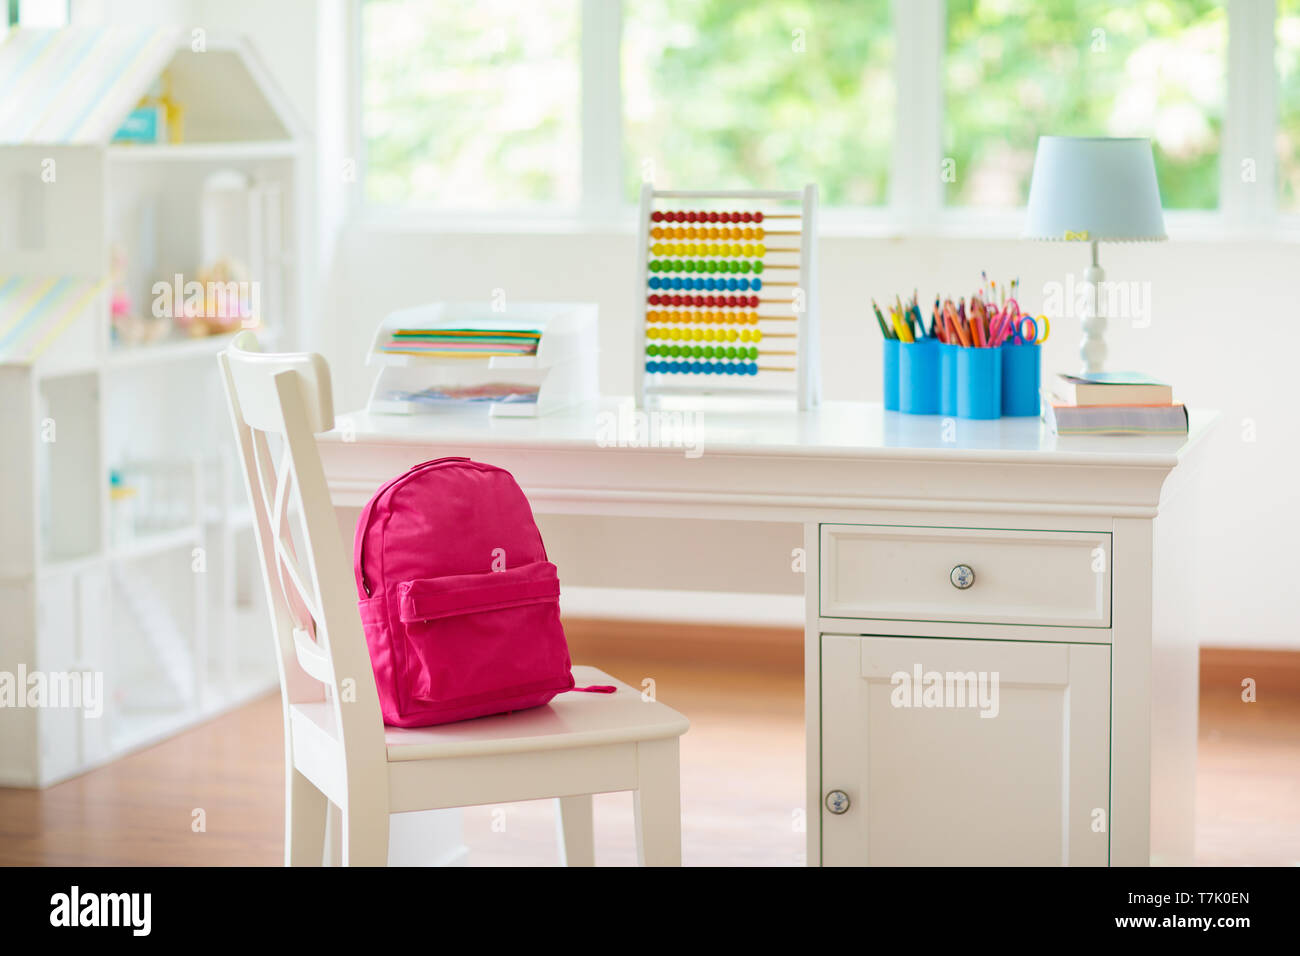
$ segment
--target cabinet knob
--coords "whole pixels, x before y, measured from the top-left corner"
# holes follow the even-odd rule
[[[825,800],[826,807],[832,814],[839,815],[843,814],[849,809],[851,802],[849,797],[843,790],[833,790],[827,793]]]
[[[967,589],[971,587],[975,580],[975,574],[973,570],[970,566],[963,564],[959,564],[952,569],[950,573],[950,580],[953,586],[959,589]]]

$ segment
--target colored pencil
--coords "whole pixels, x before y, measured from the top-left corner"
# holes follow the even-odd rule
[[[874,299],[870,302],[881,331],[885,338],[892,339],[897,338],[887,325],[883,316],[879,308]]]

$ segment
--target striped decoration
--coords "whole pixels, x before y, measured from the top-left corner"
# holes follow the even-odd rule
[[[0,47],[0,144],[108,144],[126,117],[177,51],[177,28],[95,28],[73,27],[55,30],[13,29]]]
[[[41,356],[58,337],[95,302],[96,298],[106,285],[106,281],[71,277],[0,277],[0,363],[31,363]]]

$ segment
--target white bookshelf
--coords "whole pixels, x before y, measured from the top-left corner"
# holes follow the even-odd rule
[[[200,265],[200,196],[213,175],[237,174],[249,183],[248,280],[260,283],[262,335],[280,343],[296,339],[305,289],[296,251],[303,242],[303,129],[252,48],[240,37],[207,36],[204,50],[194,50],[189,31],[73,28],[56,31],[12,31],[0,46],[0,75],[13,79],[0,103],[0,408],[0,448],[4,448],[0,525],[0,672],[103,674],[103,717],[52,708],[0,707],[0,785],[43,787],[166,737],[275,687],[276,675],[247,504],[237,477],[215,357],[233,336],[188,337],[181,328],[143,345],[115,340],[111,318],[112,248],[126,250],[126,285],[138,308],[150,309],[153,282],[194,276]],[[165,71],[184,112],[184,141],[142,145],[111,142],[125,117]],[[109,487],[114,473],[135,493],[129,498]]]

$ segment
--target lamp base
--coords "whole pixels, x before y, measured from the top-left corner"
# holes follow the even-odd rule
[[[1084,271],[1084,280],[1092,286],[1093,293],[1091,310],[1082,320],[1083,337],[1080,342],[1080,354],[1083,375],[1102,371],[1108,354],[1105,336],[1107,320],[1101,309],[1102,294],[1105,274],[1098,262],[1097,245],[1094,241],[1092,245],[1092,265]]]

